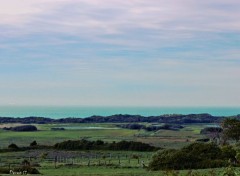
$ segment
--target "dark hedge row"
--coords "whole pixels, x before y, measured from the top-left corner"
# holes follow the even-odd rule
[[[4,130],[17,131],[37,131],[37,127],[32,125],[21,125],[23,126],[9,127],[10,128],[5,127],[3,128]]]
[[[184,128],[184,127],[180,125],[168,124],[160,125],[162,126],[156,125],[152,125],[148,126],[139,124],[131,123],[129,124],[125,124],[117,125],[118,127],[130,129],[134,130],[138,130],[143,129],[147,131],[151,131],[166,130],[178,130]]]
[[[55,149],[68,150],[114,150],[119,150],[136,151],[155,151],[160,148],[157,148],[144,143],[131,141],[126,141],[114,142],[110,143],[104,142],[100,140],[94,141],[83,140],[85,139],[81,140],[74,140],[76,141],[70,140],[55,144],[54,147]]]

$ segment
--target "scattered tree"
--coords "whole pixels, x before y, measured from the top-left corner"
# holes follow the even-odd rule
[[[37,146],[37,143],[34,139],[34,141],[30,143],[31,148],[32,147]]]
[[[19,147],[15,144],[13,143],[9,145],[8,148],[11,149],[19,149]]]
[[[236,140],[234,141],[238,142],[240,138],[240,120],[234,119],[225,119],[222,123],[223,132],[223,136],[225,140]]]

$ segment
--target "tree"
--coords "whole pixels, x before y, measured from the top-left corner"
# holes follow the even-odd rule
[[[224,138],[227,140],[236,140],[234,141],[238,142],[240,138],[240,120],[234,119],[225,119],[222,124]]]
[[[222,167],[227,165],[229,159],[233,158],[236,153],[237,152],[231,149],[233,148],[224,148],[223,150],[217,145],[213,143],[194,143],[182,148],[178,150],[170,149],[159,151],[155,154],[149,164],[149,170],[167,170],[171,169],[175,170],[192,169],[198,169],[213,168]]]
[[[8,148],[11,149],[19,149],[19,147],[15,144],[13,143],[9,145]]]
[[[31,148],[32,147],[37,146],[37,142],[35,141],[34,141],[30,143]]]

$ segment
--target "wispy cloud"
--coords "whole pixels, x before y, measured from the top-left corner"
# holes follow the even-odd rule
[[[240,28],[240,24],[238,16],[240,16],[238,8],[240,4],[237,0],[223,1],[225,0],[215,1],[201,1],[181,0],[183,1],[172,0],[168,1],[162,0],[157,1],[153,0],[148,1],[144,0],[133,0],[129,1],[107,0],[98,1],[92,0],[79,0],[75,1],[59,0],[34,0],[36,1],[28,0],[21,1],[16,0],[2,1],[1,6],[0,24],[23,29],[29,32],[58,32],[78,34],[82,34],[91,33],[92,35],[115,34],[119,34],[126,33],[132,30],[141,29],[156,31],[166,30],[173,31],[197,31],[218,31],[222,32],[231,31],[235,31],[239,32]]]
[[[225,101],[239,106],[240,99],[237,95],[240,87],[239,73],[240,21],[240,0],[213,0],[207,1],[179,0],[132,0],[128,1],[110,0],[12,0],[5,1],[0,0],[0,80],[2,84],[0,88],[0,97],[7,102],[15,101],[55,104],[62,102],[77,104],[109,104],[120,105],[125,103],[129,104],[182,105],[215,104],[224,105]],[[195,97],[196,103],[191,98]],[[42,92],[40,97],[38,91]]]

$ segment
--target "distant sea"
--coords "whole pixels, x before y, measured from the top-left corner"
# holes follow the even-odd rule
[[[68,106],[64,107],[45,106],[0,106],[0,117],[26,117],[33,116],[44,117],[48,117],[57,119],[59,118],[74,117],[78,117],[82,118],[89,117],[95,115],[107,116],[117,114],[126,114],[135,115],[150,116],[154,116],[166,114],[189,114],[208,113],[215,116],[227,116],[236,115],[240,114],[240,107],[81,107],[71,106],[73,107]]]

